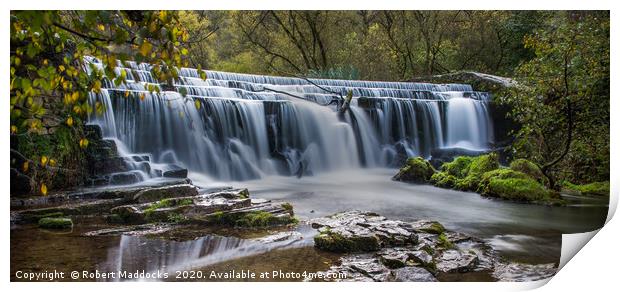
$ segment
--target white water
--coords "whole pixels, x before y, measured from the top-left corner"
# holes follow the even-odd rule
[[[148,71],[148,65],[131,63],[130,68],[118,68],[128,72],[128,83],[115,88],[109,81],[101,94],[91,96],[91,102],[100,102],[107,110],[101,115],[91,115],[90,121],[101,126],[106,137],[117,139],[129,153],[148,153],[154,162],[175,164],[219,181],[254,179],[272,175],[305,176],[326,172],[372,167],[398,166],[404,157],[420,155],[429,159],[433,150],[458,147],[472,149],[488,149],[492,142],[492,128],[487,107],[488,97],[485,93],[476,92],[468,85],[334,80],[312,79],[320,88],[303,79],[207,71],[207,80],[200,79],[195,69],[183,68],[175,85],[178,91],[183,88],[189,93],[185,98],[175,91],[166,91],[152,94],[145,90],[148,84],[159,86]],[[343,115],[337,113],[335,105],[324,106],[339,94],[345,95],[350,90],[353,94],[352,108]],[[276,93],[270,90],[275,90],[289,94]]]

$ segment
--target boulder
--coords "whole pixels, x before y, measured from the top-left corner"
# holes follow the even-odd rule
[[[470,253],[466,253],[458,250],[453,249],[449,249],[442,252],[441,256],[436,259],[436,267],[438,271],[446,273],[452,273],[456,272],[463,273],[473,271],[476,267],[478,263],[478,257],[474,254]]]
[[[436,172],[432,165],[421,157],[416,157],[414,158],[409,158],[406,163],[393,178],[393,180],[406,182],[421,183],[425,183],[429,182],[432,176]]]

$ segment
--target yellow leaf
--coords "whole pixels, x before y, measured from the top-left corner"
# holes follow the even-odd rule
[[[58,69],[59,69],[60,72],[64,72],[65,68],[64,65],[59,65]]]
[[[124,96],[127,97],[128,97],[130,93],[128,92],[130,91],[125,91]]]
[[[145,94],[143,93],[141,93],[139,97],[141,99],[139,100],[144,100],[145,98]]]
[[[17,131],[17,127],[15,125],[11,125],[11,134],[15,134]]]
[[[86,138],[82,138],[79,142],[79,146],[84,149],[87,147],[88,147],[89,142]]]
[[[144,56],[148,56],[152,49],[152,45],[147,41],[145,40],[141,45],[139,49],[140,53]]]
[[[104,31],[105,30],[105,26],[103,24],[99,24],[98,27],[98,28],[100,31]]]
[[[41,185],[40,190],[43,195],[46,196],[47,194],[47,187],[44,183],[42,184]]]
[[[70,128],[73,124],[73,120],[72,117],[69,117],[66,122],[66,123]]]
[[[41,164],[42,166],[46,166],[48,162],[48,158],[45,156],[41,156]]]
[[[43,60],[43,65],[48,65],[48,60],[46,59]]]
[[[49,162],[50,166],[55,167],[56,165],[56,160],[54,159],[50,159]]]
[[[25,161],[22,166],[23,172],[27,172],[29,168],[29,162],[27,161]]]
[[[194,101],[196,109],[200,109],[201,105],[200,101],[197,99]]]

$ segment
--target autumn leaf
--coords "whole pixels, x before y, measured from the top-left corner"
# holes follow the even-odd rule
[[[41,156],[41,164],[42,166],[46,166],[48,162],[48,160],[47,156]]]
[[[50,166],[55,167],[56,165],[57,164],[55,159],[50,159],[49,162]]]
[[[201,108],[201,104],[199,100],[197,98],[194,102],[196,109],[200,110],[199,109]]]
[[[98,28],[100,31],[104,31],[105,30],[105,26],[103,24],[99,24],[98,27]]]
[[[150,55],[149,54],[151,51],[153,46],[149,42],[145,40],[141,45],[139,49],[139,50],[141,54],[142,55],[146,57]]]
[[[79,146],[84,149],[88,147],[89,142],[88,139],[84,138],[81,138],[79,142]]]
[[[145,98],[145,94],[143,93],[141,93],[139,97],[141,99],[139,100],[144,100]]]
[[[66,124],[70,127],[72,127],[73,123],[73,118],[71,117],[69,117],[66,122]]]
[[[11,134],[13,134],[17,133],[17,127],[15,125],[11,125]]]
[[[47,194],[47,187],[45,183],[42,183],[40,189],[42,195],[46,196]]]
[[[29,168],[29,162],[27,161],[25,161],[22,166],[23,172],[27,172]]]
[[[124,96],[127,97],[128,97],[130,93],[128,92],[130,91],[125,91]]]

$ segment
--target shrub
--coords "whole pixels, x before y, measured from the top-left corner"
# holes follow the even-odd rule
[[[547,184],[547,179],[542,172],[538,166],[532,162],[526,159],[514,159],[510,164],[510,169],[521,172],[526,174],[532,178],[543,184]]]

